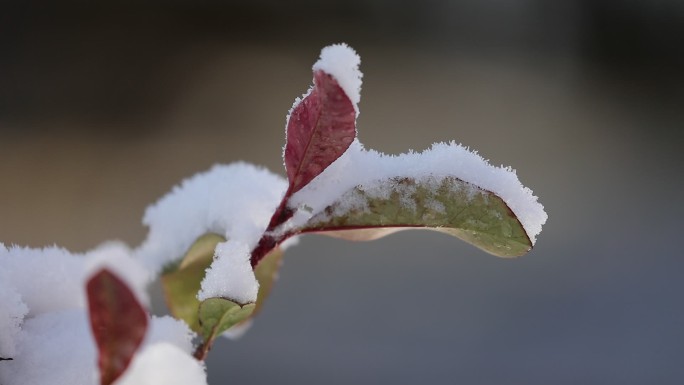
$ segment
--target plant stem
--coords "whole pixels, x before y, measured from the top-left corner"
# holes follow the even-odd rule
[[[200,361],[204,361],[208,353],[211,348],[211,343],[209,342],[202,342],[196,349],[194,353],[194,357],[198,360]]]
[[[271,218],[271,219],[267,228],[251,254],[250,261],[252,268],[255,268],[262,259],[272,250],[292,234],[285,234],[277,236],[273,236],[273,231],[288,220],[294,215],[294,211],[286,206],[292,194],[292,187],[290,186],[278,207]]]

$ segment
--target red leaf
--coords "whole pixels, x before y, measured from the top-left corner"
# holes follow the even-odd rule
[[[306,185],[345,152],[356,136],[355,122],[356,114],[352,102],[333,77],[325,72],[319,70],[314,72],[314,86],[310,93],[298,104],[294,107],[290,115],[287,126],[287,142],[284,154],[284,160],[290,185],[289,194],[295,193]]]
[[[107,269],[103,269],[87,282],[87,294],[91,327],[98,349],[98,363],[100,371],[102,385],[110,385],[125,371],[142,342],[147,329],[148,317],[145,310],[125,283]]]

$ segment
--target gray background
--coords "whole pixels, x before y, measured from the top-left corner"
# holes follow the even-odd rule
[[[372,243],[352,243],[311,235],[287,252],[279,283],[251,331],[239,341],[220,340],[208,358],[209,383],[450,384],[679,384],[684,380],[684,265],[681,249],[682,214],[683,72],[684,6],[678,1],[533,1],[394,2],[378,1],[139,2],[4,2],[0,17],[0,242],[38,247],[54,243],[81,252],[113,237],[137,246],[147,232],[140,222],[145,207],[182,179],[217,162],[249,161],[283,174],[281,154],[285,116],[294,98],[307,90],[311,80],[310,68],[322,46],[344,40],[360,52],[364,77],[359,128],[365,146],[390,153],[424,149],[434,142],[454,139],[473,148],[496,164],[512,165],[545,206],[550,217],[532,253],[515,260],[500,260],[446,235],[427,232],[403,232]]]

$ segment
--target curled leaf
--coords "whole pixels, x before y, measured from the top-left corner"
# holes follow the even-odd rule
[[[90,324],[98,350],[98,363],[102,385],[112,384],[125,371],[142,342],[146,333],[148,322],[148,315],[133,293],[123,281],[107,269],[103,269],[88,280],[86,287]]]
[[[192,330],[202,334],[203,330],[200,324],[199,313],[200,301],[196,298],[201,286],[201,281],[205,278],[206,270],[212,263],[216,245],[226,241],[224,237],[213,233],[209,233],[198,238],[178,264],[166,269],[161,278],[162,285],[167,305],[173,316],[186,322]],[[267,254],[258,266],[254,269],[254,273],[259,283],[259,290],[256,302],[255,310],[252,316],[258,312],[270,292],[276,278],[282,259],[283,251],[277,247]]]
[[[228,329],[228,331],[235,330],[237,334],[235,335],[240,335],[249,327],[248,322],[260,312],[278,277],[278,273],[282,262],[283,251],[279,248],[275,248],[264,257],[261,261],[254,269],[254,273],[256,278],[259,283],[259,289],[254,310],[249,317]]]
[[[409,228],[423,228],[443,232],[459,238],[497,256],[510,257],[523,255],[531,249],[532,244],[522,225],[515,215],[501,198],[494,194],[453,177],[436,178],[432,177],[427,179],[395,178],[382,181],[369,187],[359,186],[344,194],[333,204],[309,220],[302,232],[319,232],[338,237],[354,240],[369,240],[378,238],[397,231]]]
[[[318,175],[345,152],[356,136],[355,120],[356,114],[352,102],[338,83],[330,74],[319,70],[314,72],[314,86],[311,90],[292,110],[287,123],[287,141],[284,153],[284,161],[290,185],[290,194],[298,191]]]
[[[162,274],[161,281],[167,305],[172,315],[176,318],[185,321],[192,330],[200,332],[199,318],[198,313],[200,302],[197,298],[197,294],[201,287],[201,282],[205,276],[205,271],[212,264],[215,248],[218,243],[225,242],[225,238],[216,234],[209,233],[202,236],[195,241],[178,265],[169,268]]]

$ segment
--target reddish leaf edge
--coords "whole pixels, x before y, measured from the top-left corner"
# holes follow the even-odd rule
[[[100,371],[100,385],[111,385],[126,371],[142,343],[148,328],[148,314],[126,283],[108,269],[104,268],[95,273],[87,282],[86,287],[89,319],[92,333],[98,349],[98,367]]]

